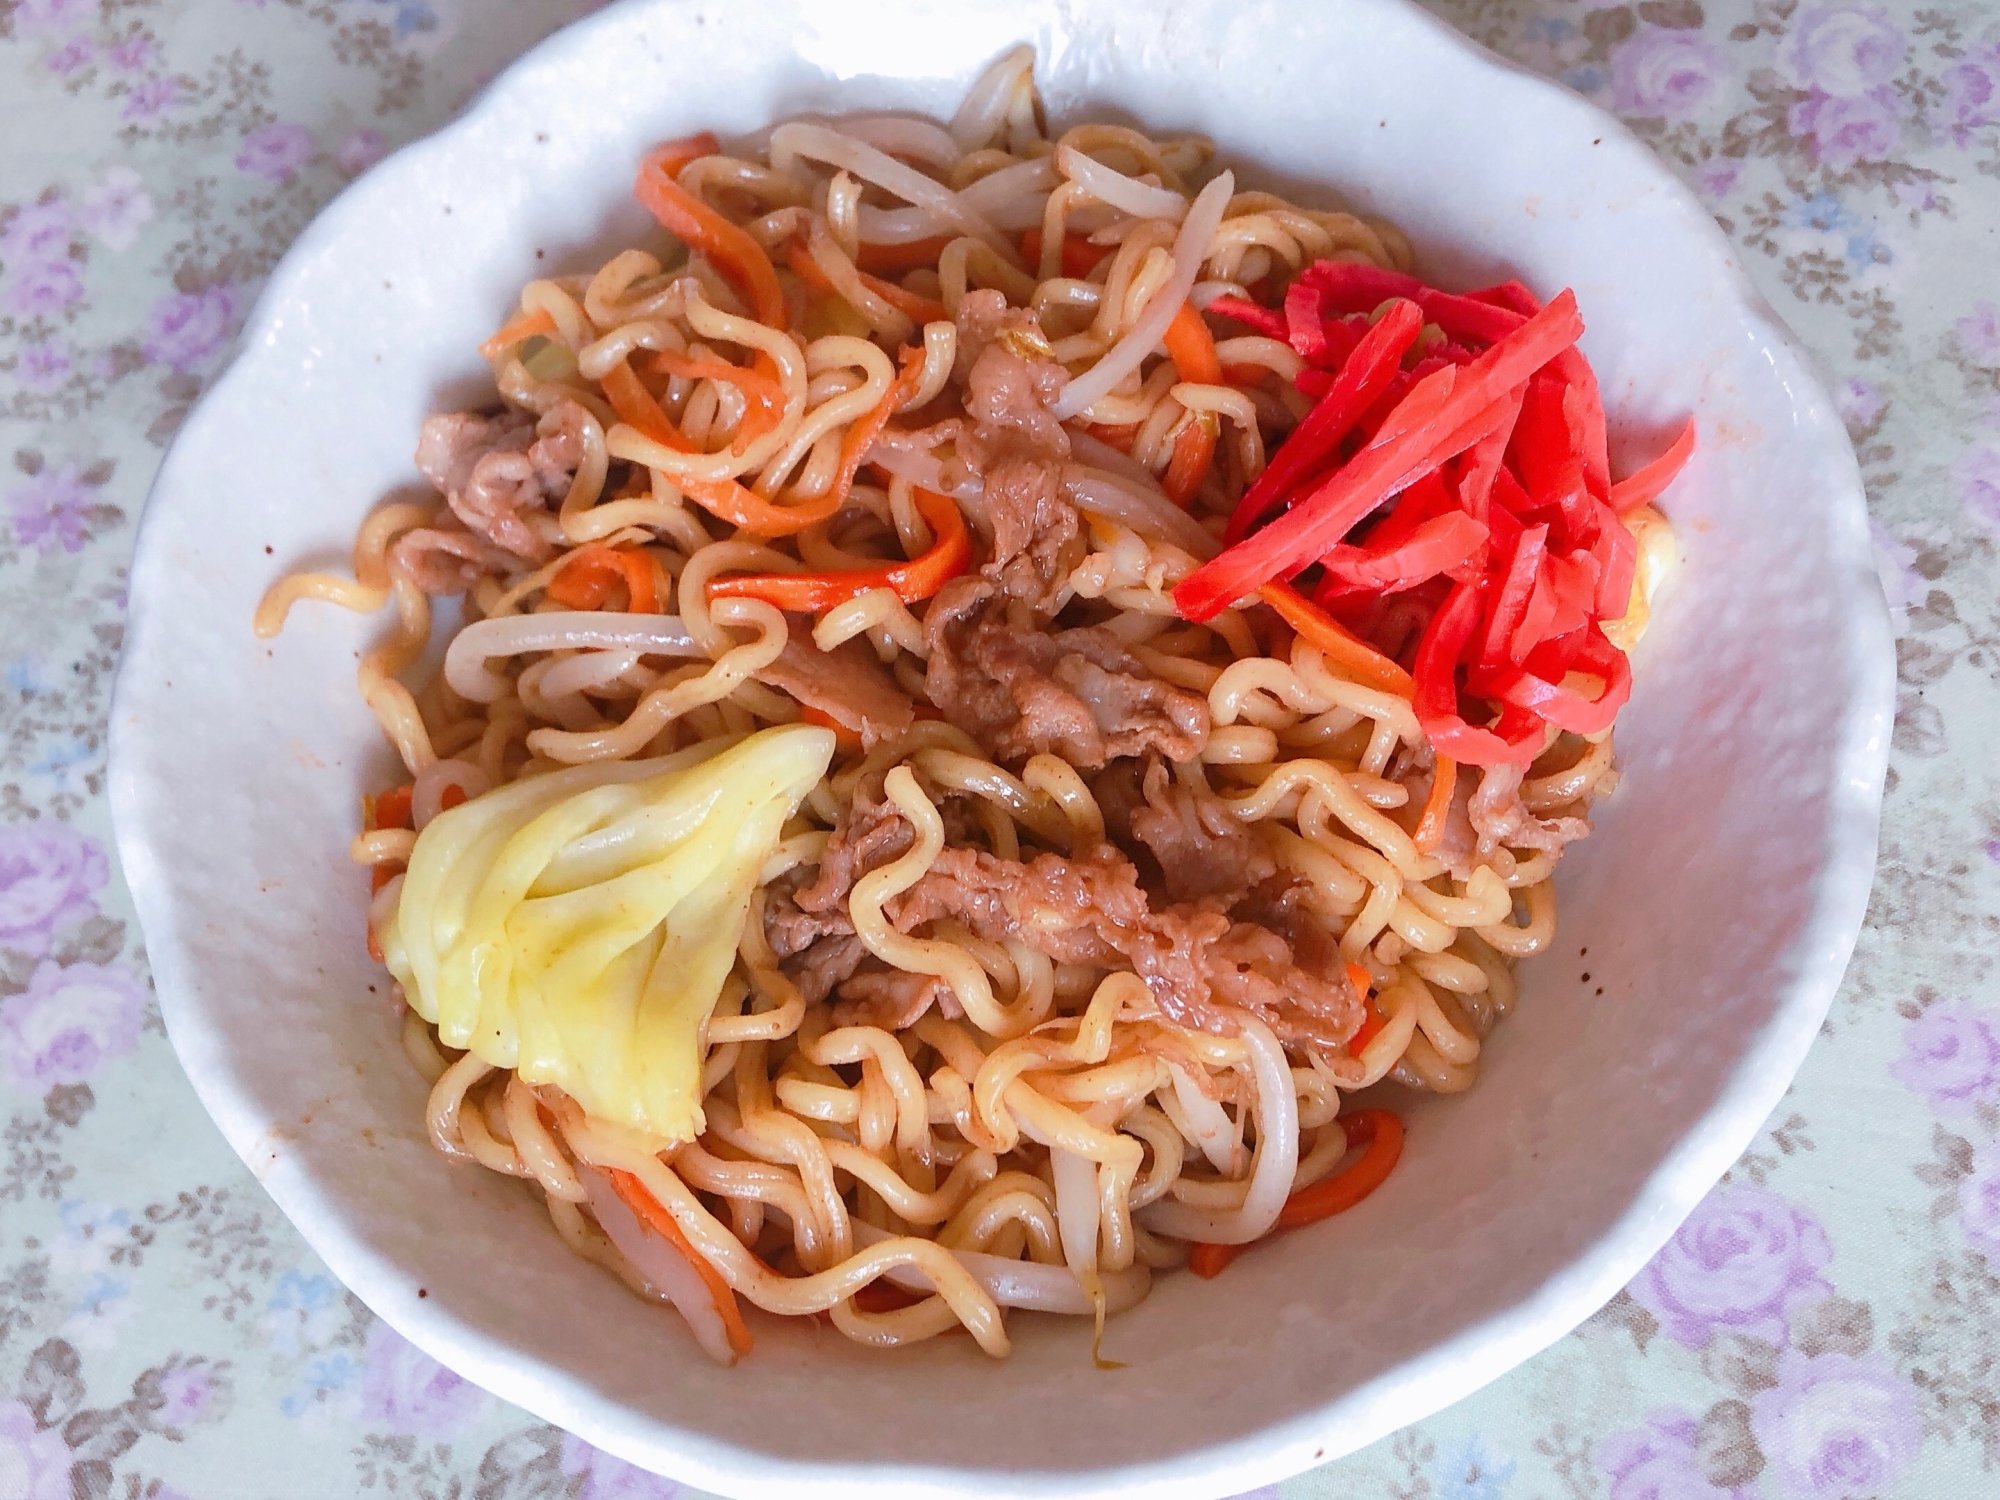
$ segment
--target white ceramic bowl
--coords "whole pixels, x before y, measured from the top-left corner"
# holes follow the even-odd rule
[[[1471,1392],[1567,1332],[1633,1275],[1746,1144],[1794,1074],[1833,993],[1865,910],[1892,698],[1892,652],[1850,446],[1817,381],[1695,200],[1619,125],[1569,94],[1507,67],[1400,0],[967,3],[632,0],[564,32],[515,66],[457,123],[372,171],[310,227],[272,279],[230,368],[183,428],[144,513],[112,728],[112,805],[169,1028],[191,1079],[230,1142],[335,1273],[400,1332],[461,1374],[628,1459],[731,1495],[1224,1495],[1350,1451]],[[810,1323],[758,1321],[756,1355],[730,1373],[709,1366],[678,1324],[570,1256],[519,1185],[442,1160],[424,1138],[424,1087],[400,1056],[382,974],[363,954],[364,882],[345,856],[359,789],[386,781],[391,761],[352,684],[354,661],[381,623],[308,606],[275,643],[251,637],[252,606],[281,568],[343,556],[359,519],[412,475],[419,418],[477,388],[475,346],[533,274],[584,266],[643,227],[628,188],[643,146],[702,127],[742,133],[795,112],[902,106],[946,115],[979,67],[1020,38],[1039,46],[1043,93],[1058,120],[1102,114],[1211,135],[1249,181],[1327,185],[1406,227],[1432,279],[1466,285],[1515,273],[1540,290],[1575,287],[1613,421],[1614,459],[1630,465],[1694,411],[1704,448],[1669,500],[1685,561],[1638,659],[1636,692],[1618,734],[1626,780],[1562,868],[1559,950],[1523,967],[1524,992],[1470,1095],[1415,1104],[1403,1167],[1359,1210],[1247,1256],[1214,1284],[1171,1275],[1108,1336],[1123,1371],[1095,1371],[1079,1324],[1021,1317],[1013,1359],[991,1364],[960,1338],[874,1354]]]

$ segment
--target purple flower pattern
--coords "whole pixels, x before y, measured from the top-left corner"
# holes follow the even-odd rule
[[[2000,1014],[1956,1000],[1933,1005],[1905,1027],[1902,1055],[1890,1070],[1903,1084],[1926,1098],[1932,1110],[1944,1117],[1958,1116],[1978,1105],[2000,1099]]]
[[[11,948],[35,958],[47,956],[56,930],[98,914],[97,894],[109,879],[106,858],[99,842],[64,823],[40,822],[0,826],[0,948]]]
[[[173,292],[156,304],[150,316],[143,348],[146,358],[182,373],[194,373],[209,364],[225,345],[234,320],[237,302],[234,286],[220,282],[196,292]]]
[[[1697,32],[1647,26],[1622,45],[1612,58],[1612,98],[1614,107],[1624,113],[1680,119],[1693,115],[1714,98],[1727,72],[1727,61],[1722,51]]]
[[[1914,1397],[1909,1386],[1884,1359],[1831,1352],[1810,1360],[1789,1352],[1781,1358],[1776,1387],[1759,1394],[1754,1401],[1754,1430],[1785,1500],[1861,1500],[1889,1493],[1916,1457],[1921,1439]]]
[[[108,1060],[129,1054],[137,1042],[145,1001],[144,989],[123,969],[85,962],[64,967],[46,960],[35,968],[24,991],[0,1001],[0,1061],[14,1086],[38,1093],[54,1086],[87,1083]]]
[[[273,182],[289,182],[294,174],[311,156],[314,148],[311,134],[304,126],[292,123],[273,123],[247,135],[235,160],[238,169]]]
[[[1953,489],[1966,515],[1974,524],[2000,535],[2000,446],[1992,443],[1977,443],[1968,448],[1952,466],[1950,477]]]
[[[437,1363],[383,1324],[375,1324],[369,1339],[362,1388],[362,1411],[365,1419],[394,1431],[424,1437],[449,1437],[475,1417],[487,1399],[481,1390]]]
[[[59,551],[75,552],[83,546],[87,510],[93,501],[90,488],[84,483],[74,463],[43,470],[8,493],[7,504],[15,538],[21,546],[33,546],[45,553]]]
[[[1831,1249],[1823,1228],[1811,1213],[1764,1189],[1746,1186],[1720,1189],[1704,1201],[1629,1288],[1633,1296],[1658,1318],[1667,1335],[1692,1348],[1702,1348],[1716,1332],[1733,1331],[1783,1343],[1785,1336],[1788,1310],[1827,1295],[1832,1289],[1821,1274],[1831,1261]]]
[[[560,1454],[561,1471],[568,1481],[573,1500],[673,1500],[684,1493],[679,1484],[623,1461],[565,1433]]]
[[[1644,1427],[1611,1434],[1598,1445],[1593,1461],[1606,1480],[1609,1500],[1750,1500],[1746,1491],[1718,1487],[1702,1474],[1696,1463],[1697,1422],[1685,1413],[1666,1409],[1649,1413]]]
[[[72,1500],[70,1449],[58,1431],[38,1428],[32,1412],[17,1399],[0,1404],[0,1480],[9,1484],[6,1493],[21,1500]]]

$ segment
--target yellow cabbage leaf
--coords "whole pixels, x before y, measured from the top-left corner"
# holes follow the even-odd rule
[[[758,874],[802,800],[826,772],[836,741],[827,729],[793,724],[660,759],[579,766],[503,786],[438,815],[418,837],[396,910],[379,936],[388,965],[418,1013],[438,1027],[440,1039],[535,1083],[554,1083],[593,1115],[665,1140],[691,1140],[702,1128],[698,1034],[731,969]]]

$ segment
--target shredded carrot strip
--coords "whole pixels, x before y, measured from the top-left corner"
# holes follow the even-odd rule
[[[373,810],[373,829],[413,829],[413,784],[404,784],[381,794],[375,800]]]
[[[1363,1021],[1346,1045],[1351,1056],[1359,1058],[1367,1044],[1386,1023],[1387,1018],[1371,1003],[1370,991],[1371,979],[1367,969],[1360,964],[1350,963],[1345,968],[1350,985],[1363,1008]]]
[[[1191,503],[1211,467],[1218,434],[1218,421],[1212,414],[1196,413],[1176,437],[1170,462],[1162,483],[1169,497],[1184,510]],[[1223,372],[1214,341],[1200,313],[1189,303],[1182,304],[1163,336],[1163,342],[1182,382],[1213,385],[1223,382]]]
[[[861,271],[881,275],[893,275],[920,268],[934,268],[941,253],[951,244],[951,237],[939,236],[900,244],[860,244],[856,264]]]
[[[1074,279],[1086,279],[1099,263],[1118,249],[1117,245],[1097,245],[1083,235],[1066,234],[1060,252],[1060,275]],[[1032,267],[1039,265],[1042,246],[1042,232],[1038,226],[1023,233],[1021,244],[1023,258]]]
[[[1367,1146],[1364,1156],[1352,1166],[1291,1194],[1280,1214],[1278,1224],[1283,1227],[1300,1227],[1348,1210],[1366,1198],[1385,1181],[1400,1157],[1405,1132],[1400,1117],[1385,1109],[1365,1109],[1340,1118],[1350,1147]]]
[[[942,302],[907,290],[896,284],[858,270],[857,274],[863,285],[920,325],[935,321],[950,321],[950,314]],[[786,249],[786,264],[800,279],[822,293],[838,295],[837,290],[802,242],[794,239]]]
[[[733,480],[705,480],[677,478],[676,483],[688,497],[721,519],[757,536],[771,537],[793,534],[830,517],[835,512],[817,501],[789,508],[775,505]],[[677,452],[694,452],[694,446],[674,425],[626,361],[607,371],[600,383],[606,397],[621,421],[650,439]]]
[[[590,610],[600,608],[614,583],[623,582],[627,587],[629,613],[659,613],[651,561],[640,551],[593,544],[572,551],[544,589],[547,597],[568,608]]]
[[[1214,341],[1200,313],[1189,303],[1184,303],[1168,326],[1163,339],[1168,356],[1174,364],[1182,381],[1197,384],[1220,384],[1223,380],[1223,371]]]
[[[1444,836],[1446,817],[1455,791],[1457,762],[1441,754],[1436,756],[1433,779],[1413,841],[1419,851],[1427,853],[1436,849]]]
[[[691,1263],[707,1287],[723,1320],[731,1348],[739,1356],[749,1353],[753,1344],[752,1336],[743,1319],[733,1290],[715,1267],[695,1250],[667,1209],[658,1202],[636,1175],[612,1168],[607,1174],[619,1196],[640,1220],[643,1226],[664,1238]]]
[[[507,349],[531,337],[552,335],[556,330],[552,317],[542,308],[518,315],[506,324],[480,346],[479,351],[482,357],[490,361],[496,358]]]
[[[829,573],[755,574],[714,579],[708,585],[708,598],[759,597],[783,610],[818,614],[876,588],[889,588],[907,604],[933,596],[947,582],[965,571],[971,556],[970,538],[958,505],[949,498],[920,488],[915,491],[915,505],[935,534],[934,544],[919,556],[902,563]]]
[[[858,751],[862,744],[859,732],[842,724],[825,711],[810,705],[800,704],[800,719],[807,724],[828,729],[834,733],[841,749]]]
[[[401,863],[388,862],[373,866],[371,874],[371,894],[378,892],[405,869]],[[372,929],[369,937],[373,940]]]
[[[1176,436],[1167,470],[1162,477],[1162,487],[1170,500],[1184,510],[1191,504],[1211,466],[1217,437],[1214,417],[1206,413],[1193,413]]]
[[[1220,1274],[1244,1247],[1203,1242],[1191,1244],[1188,1265],[1189,1270],[1203,1279],[1211,1279]]]
[[[704,131],[685,137],[662,143],[655,147],[649,157],[650,163],[671,177],[677,178],[680,171],[691,162],[702,157],[720,154],[721,148],[717,137],[711,132]]]
[[[841,462],[834,482],[825,497],[812,504],[825,507],[825,517],[835,516],[846,503],[856,476],[871,447],[891,416],[918,386],[924,357],[921,348],[907,348],[901,352],[902,368],[875,407],[851,424],[841,443]]]
[[[1129,457],[1141,425],[1137,423],[1110,425],[1092,423],[1085,426],[1086,433]]]
[[[1258,597],[1273,608],[1300,636],[1322,651],[1329,661],[1368,683],[1407,699],[1415,694],[1412,679],[1402,667],[1352,635],[1288,585],[1272,581],[1257,588]]]
[[[1350,1149],[1366,1146],[1365,1154],[1350,1167],[1292,1193],[1278,1216],[1277,1228],[1294,1228],[1313,1223],[1354,1207],[1383,1184],[1400,1158],[1405,1132],[1400,1118],[1386,1109],[1365,1109],[1339,1118]],[[1197,1275],[1210,1280],[1239,1255],[1261,1240],[1247,1244],[1225,1245],[1198,1243],[1191,1247],[1189,1266]]]
[[[634,184],[636,197],[668,231],[710,260],[743,298],[756,322],[782,329],[787,323],[784,295],[766,252],[751,236],[677,183],[675,173],[698,155],[712,154],[713,136],[668,143],[648,155]],[[759,354],[760,369],[769,357]]]
[[[784,393],[780,382],[763,372],[734,365],[718,359],[697,359],[672,351],[657,351],[651,358],[656,373],[694,380],[711,379],[735,385],[743,394],[749,405],[732,446],[738,452],[778,425],[784,409]]]

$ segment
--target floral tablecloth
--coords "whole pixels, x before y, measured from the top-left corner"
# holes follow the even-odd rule
[[[165,1037],[111,846],[104,796],[104,728],[135,518],[161,453],[284,247],[328,198],[387,149],[437,127],[511,57],[588,6],[562,0],[0,0],[0,963],[0,1499],[385,1496],[433,1500],[629,1500],[682,1493],[463,1383],[392,1334],[331,1278],[229,1152],[184,1081]],[[1849,1500],[2000,1495],[2000,568],[2000,11],[1966,0],[1919,6],[1795,0],[1433,0],[1438,12],[1482,41],[1618,111],[1703,194],[1765,291],[1820,360],[1859,448],[1899,638],[1901,689],[1878,880],[1865,934],[1819,1043],[1760,1138],[1649,1269],[1577,1333],[1460,1406],[1267,1494],[1435,1500]]]

